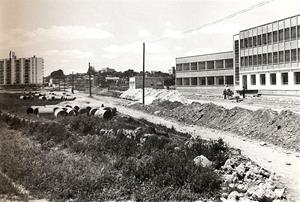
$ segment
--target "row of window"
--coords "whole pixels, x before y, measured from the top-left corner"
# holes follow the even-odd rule
[[[259,35],[246,38],[240,40],[240,47],[241,49],[246,48],[250,48],[274,43],[292,40],[294,40],[298,38],[296,37],[300,38],[300,25],[296,26],[298,27],[295,26],[266,33]]]
[[[288,73],[281,73],[281,84],[284,85],[288,85],[289,83]],[[277,85],[277,80],[276,73],[270,73],[270,85]],[[262,85],[266,85],[266,75],[264,74],[260,74],[259,77],[259,84]],[[296,84],[300,84],[300,72],[294,72],[294,83]],[[256,79],[256,75],[251,75],[251,85],[256,85],[257,83]]]
[[[177,78],[176,81],[176,85],[180,86],[184,85],[185,86],[198,86],[215,85],[225,85],[225,84],[229,85],[233,85],[234,80],[233,76],[219,76],[213,77],[215,76],[211,76],[207,77],[200,77],[182,78]]]
[[[232,69],[233,67],[233,59],[226,59],[224,60],[216,60],[199,62],[187,63],[180,64],[176,64],[176,71],[190,71],[205,70],[224,69],[224,68],[228,69]]]
[[[297,62],[297,49],[291,49],[293,50],[288,50],[270,53],[259,54],[257,55],[253,55],[241,57],[241,67],[250,66],[268,65],[275,64],[288,63],[293,62]],[[300,49],[298,49],[298,60],[300,60]]]

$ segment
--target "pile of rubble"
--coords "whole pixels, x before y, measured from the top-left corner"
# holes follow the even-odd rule
[[[290,111],[286,110],[282,111],[279,113],[270,109],[262,109],[253,111],[237,107],[229,109],[211,103],[205,104],[194,102],[190,104],[181,104],[163,101],[154,101],[151,105],[145,106],[138,104],[131,105],[137,109],[142,110],[164,117],[169,117],[185,123],[204,126],[225,131],[230,131],[243,136],[258,139],[291,149],[300,150],[300,116]],[[167,105],[175,107],[173,108],[164,107]]]
[[[283,185],[278,181],[277,177],[274,173],[270,174],[269,172],[255,164],[250,161],[248,161],[242,157],[235,156],[227,160],[222,169],[224,182],[223,187],[224,192],[221,199],[223,202],[228,201],[272,201],[276,200],[279,201],[285,198],[286,191]]]
[[[162,100],[167,100],[173,102],[177,101],[178,102],[184,103],[188,103],[188,100],[181,94],[178,91],[174,90],[158,89],[146,88],[145,91],[145,104],[151,104],[153,101],[157,99]],[[141,102],[142,102],[142,89],[128,89],[127,91],[123,92],[120,96],[120,98]]]

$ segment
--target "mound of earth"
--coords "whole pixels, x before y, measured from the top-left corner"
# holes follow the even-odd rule
[[[173,118],[179,121],[183,121],[187,123],[202,126],[233,132],[237,134],[251,138],[259,139],[270,143],[299,151],[300,149],[300,116],[288,110],[281,111],[280,113],[270,109],[261,109],[254,111],[237,107],[229,109],[211,103],[205,104],[194,102],[190,104],[179,104],[178,102],[162,101],[156,100],[151,105],[145,106],[138,104],[131,105],[132,107],[162,116]]]

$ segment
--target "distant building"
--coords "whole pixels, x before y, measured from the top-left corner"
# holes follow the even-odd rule
[[[233,86],[234,82],[234,75],[233,54],[232,50],[227,52],[223,52],[210,54],[182,57],[176,58],[176,88],[183,93],[189,93],[193,94],[197,92],[203,94],[222,94],[225,85]]]
[[[44,62],[43,58],[39,58],[34,56],[29,58],[17,58],[14,52],[10,52],[9,54],[9,58],[4,59],[0,59],[0,85],[20,85],[39,84],[39,85],[43,84],[44,68]]]
[[[162,89],[164,88],[164,79],[165,81],[166,77],[145,77],[145,88],[149,88]],[[135,89],[142,88],[143,86],[143,77],[141,76],[137,76],[135,77],[130,77],[129,80],[129,88]]]
[[[107,68],[103,68],[98,72],[103,73],[112,73],[116,72],[116,70],[112,68],[106,67]]]
[[[169,75],[175,75],[175,67],[172,67],[172,68],[168,70]]]

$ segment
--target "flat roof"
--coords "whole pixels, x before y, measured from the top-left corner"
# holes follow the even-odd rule
[[[225,51],[223,52],[209,53],[207,54],[195,55],[180,57],[176,57],[176,59],[186,58],[195,57],[203,56],[214,55],[222,54],[227,53],[233,53],[233,51]]]
[[[263,24],[249,28],[248,28],[244,30],[239,31],[242,32],[247,31],[253,29],[257,27],[266,26],[264,25],[273,24],[271,23],[282,21],[287,19],[296,17],[300,16],[300,14],[296,14],[298,15],[295,15],[281,19],[273,21],[272,21],[268,23]]]

